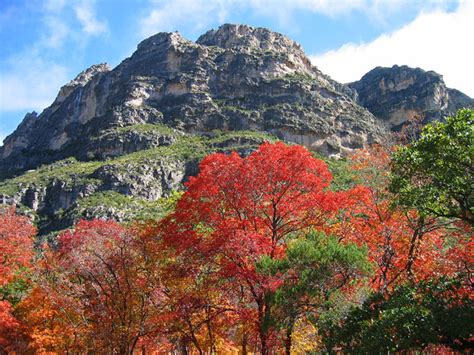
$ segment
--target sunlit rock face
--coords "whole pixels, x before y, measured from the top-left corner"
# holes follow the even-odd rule
[[[162,124],[191,134],[201,134],[215,130],[231,131],[238,130],[251,130],[271,132],[281,138],[307,145],[311,149],[328,155],[339,156],[378,140],[384,134],[374,116],[355,102],[355,91],[329,78],[312,65],[299,44],[284,36],[266,29],[239,25],[225,25],[204,34],[195,42],[185,39],[178,33],[159,33],[141,42],[134,53],[113,69],[104,64],[95,65],[79,74],[75,79],[61,88],[55,101],[39,115],[29,113],[15,132],[7,138],[0,151],[2,175],[6,176],[72,156],[82,159],[93,156],[101,156],[104,145],[97,141],[102,133],[115,128],[141,124]],[[126,152],[133,151],[133,142],[110,143],[110,134],[108,146],[127,146]]]
[[[358,81],[348,85],[357,92],[358,96],[357,102],[366,108],[378,118],[385,122],[388,127],[393,130],[399,130],[407,120],[416,116],[420,117],[424,123],[442,119],[448,115],[454,114],[460,107],[474,107],[474,100],[457,90],[446,87],[442,76],[432,71],[425,71],[419,68],[411,68],[407,66],[394,66],[390,68],[377,67],[366,74]]]

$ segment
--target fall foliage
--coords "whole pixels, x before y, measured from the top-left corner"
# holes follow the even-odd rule
[[[21,216],[15,214],[14,208],[2,208],[0,211],[0,318],[0,349],[8,350],[14,348],[20,329],[20,323],[14,314],[14,305],[16,305],[30,282],[29,271],[34,253],[33,250],[33,237],[36,232],[30,221],[27,217]]]
[[[392,156],[396,156],[398,168],[403,150],[378,146],[358,151],[346,164],[355,180],[352,188],[335,191],[327,164],[301,146],[265,143],[244,158],[236,153],[208,155],[201,163],[198,176],[190,178],[174,209],[164,219],[125,225],[109,220],[79,221],[73,228],[60,234],[54,243],[33,247],[35,230],[28,217],[16,214],[13,207],[0,210],[0,353],[145,353],[215,354],[220,353],[301,353],[321,351],[367,352],[430,349],[472,350],[472,282],[473,242],[468,210],[459,202],[431,213],[406,199],[405,191],[396,191]],[[446,315],[457,322],[442,323]]]
[[[259,272],[257,265],[262,258],[281,259],[285,255],[288,239],[296,235],[304,235],[311,228],[321,228],[327,220],[335,216],[338,210],[347,203],[347,192],[333,192],[327,189],[331,180],[331,175],[325,163],[315,158],[302,146],[287,146],[281,143],[264,145],[244,159],[235,153],[230,155],[218,154],[210,155],[202,161],[199,175],[188,182],[186,192],[178,203],[175,211],[162,222],[163,239],[179,253],[185,253],[188,261],[198,258],[192,265],[202,265],[202,260],[211,261],[208,272],[217,273],[230,297],[238,299],[240,303],[233,309],[241,319],[244,328],[249,327],[251,332],[258,334],[257,347],[254,333],[250,338],[245,329],[241,340],[243,349],[248,347],[247,340],[262,353],[267,353],[274,347],[280,345],[278,332],[268,322],[273,316],[270,300],[273,294],[284,282],[284,276]]]

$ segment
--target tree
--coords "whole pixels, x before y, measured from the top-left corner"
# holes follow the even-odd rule
[[[196,253],[193,248],[177,253],[174,248],[170,247],[164,243],[159,243],[161,256],[167,261],[161,266],[163,276],[161,280],[167,305],[166,322],[163,333],[173,350],[185,353],[192,352],[193,347],[199,354],[210,353],[216,353],[221,350],[228,349],[233,345],[227,342],[229,332],[235,322],[236,314],[229,292],[226,292],[226,284],[218,270],[215,260],[201,253]]]
[[[15,315],[20,322],[21,326],[15,335],[16,342],[13,350],[17,353],[25,354],[48,353],[66,353],[69,351],[79,350],[82,346],[77,341],[82,338],[81,332],[84,330],[80,328],[74,328],[67,316],[57,304],[53,306],[52,301],[57,295],[48,294],[41,287],[35,286],[28,294],[15,308]]]
[[[329,232],[335,234],[341,238],[367,247],[369,258],[376,267],[372,285],[374,289],[384,292],[388,292],[396,285],[404,282],[408,279],[415,282],[447,271],[446,264],[453,256],[446,250],[452,250],[453,244],[452,239],[461,240],[461,236],[454,236],[451,221],[442,220],[435,216],[424,216],[412,208],[408,208],[397,204],[397,195],[388,190],[390,178],[390,156],[391,150],[380,146],[375,146],[367,150],[361,150],[352,157],[353,168],[360,183],[365,186],[365,193],[356,195],[356,199],[345,211],[345,215],[339,222],[329,228]]]
[[[33,237],[37,232],[27,217],[15,214],[15,210],[12,206],[11,208],[0,208],[0,296],[5,300],[7,289],[4,287],[13,281],[17,278],[22,276],[20,272],[31,266],[31,260],[34,254],[33,245]]]
[[[313,157],[309,151],[300,146],[287,146],[282,143],[271,144],[265,143],[255,152],[242,159],[236,152],[229,155],[213,154],[205,158],[200,165],[200,173],[187,183],[187,190],[178,202],[176,211],[162,222],[162,238],[180,254],[186,252],[215,262],[220,276],[227,281],[227,292],[231,298],[239,300],[237,312],[241,315],[243,324],[252,321],[248,331],[255,330],[258,335],[259,351],[266,355],[277,340],[275,330],[266,323],[271,313],[270,295],[283,283],[280,277],[259,273],[256,266],[263,256],[273,259],[283,258],[286,250],[286,239],[290,234],[323,225],[346,203],[346,192],[335,193],[327,190],[331,180],[331,175],[325,163]],[[246,350],[249,333],[244,329],[242,336],[242,348]]]
[[[290,354],[293,345],[292,338],[294,328],[297,322],[307,317],[317,319],[319,313],[323,312],[327,303],[331,301],[334,294],[340,292],[348,291],[357,284],[358,280],[370,273],[370,265],[367,261],[366,251],[353,244],[341,244],[334,236],[327,236],[323,233],[311,232],[289,242],[285,257],[281,259],[272,259],[264,256],[258,264],[258,268],[261,273],[279,275],[284,279],[284,283],[270,296],[273,310],[271,321],[275,322],[285,330],[285,346],[286,354]]]
[[[7,351],[11,349],[14,344],[14,339],[18,336],[20,324],[16,318],[13,314],[13,308],[10,302],[6,301],[0,301],[0,353],[3,353],[2,349],[3,350]]]
[[[0,349],[8,350],[15,345],[19,333],[20,323],[14,314],[14,306],[21,300],[28,288],[30,281],[28,268],[31,266],[31,261],[34,255],[33,244],[33,237],[36,232],[28,217],[16,215],[14,206],[10,208],[0,208]]]
[[[441,278],[424,281],[417,285],[405,284],[400,286],[388,297],[380,293],[374,293],[367,299],[361,307],[354,307],[342,321],[336,322],[321,323],[320,326],[325,335],[324,339],[327,351],[342,349],[346,352],[355,353],[364,353],[397,352],[423,350],[429,347],[445,346],[458,351],[468,351],[474,348],[473,336],[474,332],[474,302],[467,292],[460,292],[461,285],[459,279]]]
[[[138,344],[148,336],[157,334],[163,325],[161,316],[165,305],[163,301],[165,296],[160,286],[160,269],[154,259],[155,251],[153,242],[139,234],[112,221],[93,220],[79,222],[72,231],[68,231],[59,236],[59,250],[47,253],[41,276],[41,285],[43,292],[48,295],[48,302],[65,322],[65,329],[72,329],[77,339],[75,346],[81,350],[90,349],[95,351],[114,352],[125,354],[131,354]]]
[[[439,122],[431,124],[425,126],[419,139],[411,144],[400,148],[393,154],[392,175],[390,189],[398,195],[400,204],[416,209],[423,215],[431,215],[452,218],[458,218],[473,225],[474,219],[474,109],[462,109],[453,117],[448,117],[445,122]]]
[[[326,351],[339,350],[364,353],[423,349],[428,346],[449,346],[454,349],[466,349],[471,347],[472,328],[467,327],[467,323],[472,322],[472,312],[466,311],[473,305],[469,296],[472,290],[472,227],[462,219],[454,220],[446,215],[416,209],[416,205],[404,203],[405,192],[387,188],[393,176],[389,168],[395,165],[390,163],[390,150],[376,146],[366,151],[360,151],[353,158],[356,174],[367,188],[367,194],[350,208],[339,224],[331,227],[338,236],[368,247],[370,260],[376,265],[376,275],[372,282],[373,293],[361,306],[357,306],[351,311],[333,319],[327,318],[319,324],[324,331],[323,339],[326,344]],[[447,319],[460,323],[459,327],[443,321]],[[440,275],[445,275],[446,279],[440,279]]]

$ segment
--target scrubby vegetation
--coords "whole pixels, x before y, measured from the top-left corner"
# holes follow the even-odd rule
[[[227,148],[222,143],[229,141],[241,142],[239,146],[231,143],[227,149],[237,150],[241,148],[253,149],[265,141],[276,141],[275,137],[265,133],[250,131],[220,132],[215,131],[211,136],[186,135],[181,134],[174,144],[139,151],[107,160],[79,161],[74,158],[69,158],[25,173],[15,178],[0,182],[0,194],[12,196],[26,186],[33,185],[40,188],[44,188],[54,179],[76,184],[101,184],[98,180],[90,177],[96,170],[104,165],[123,166],[129,164],[137,166],[144,164],[152,164],[158,161],[169,158],[181,160],[201,160],[205,155]],[[161,133],[169,133],[173,130],[159,125],[144,124],[121,128],[118,130],[129,131],[136,129],[152,133],[156,128]]]
[[[173,209],[177,199],[181,193],[175,191],[168,197],[164,197],[154,201],[150,201],[137,197],[124,195],[114,191],[110,191],[99,192],[77,200],[77,202],[67,210],[62,212],[62,218],[67,218],[70,220],[77,220],[83,218],[113,218],[118,219],[119,215],[122,222],[129,222],[141,220],[147,221],[163,217]]]
[[[78,161],[74,158],[68,158],[68,159],[44,166],[38,168],[11,179],[0,182],[0,194],[13,195],[22,188],[32,184],[39,187],[45,187],[54,179],[70,182],[79,180],[84,183],[94,183],[98,181],[94,180],[91,180],[90,175],[98,168],[104,164],[104,162],[96,161],[83,162]]]

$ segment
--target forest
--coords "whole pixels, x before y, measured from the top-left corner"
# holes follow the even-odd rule
[[[474,210],[474,110],[463,109],[444,121],[428,124],[420,131],[405,129],[401,143],[380,145],[358,151],[344,160],[331,172],[327,163],[302,146],[266,142],[249,155],[213,153],[201,160],[198,175],[189,179],[183,192],[177,192],[169,198],[169,213],[162,219],[139,220],[121,225],[113,220],[81,220],[74,227],[47,241],[37,238],[35,226],[27,216],[17,213],[14,207],[2,206],[0,214],[0,353],[25,354],[79,354],[92,353],[125,354],[246,354],[377,353],[414,351],[472,353],[474,346],[473,240]]]

